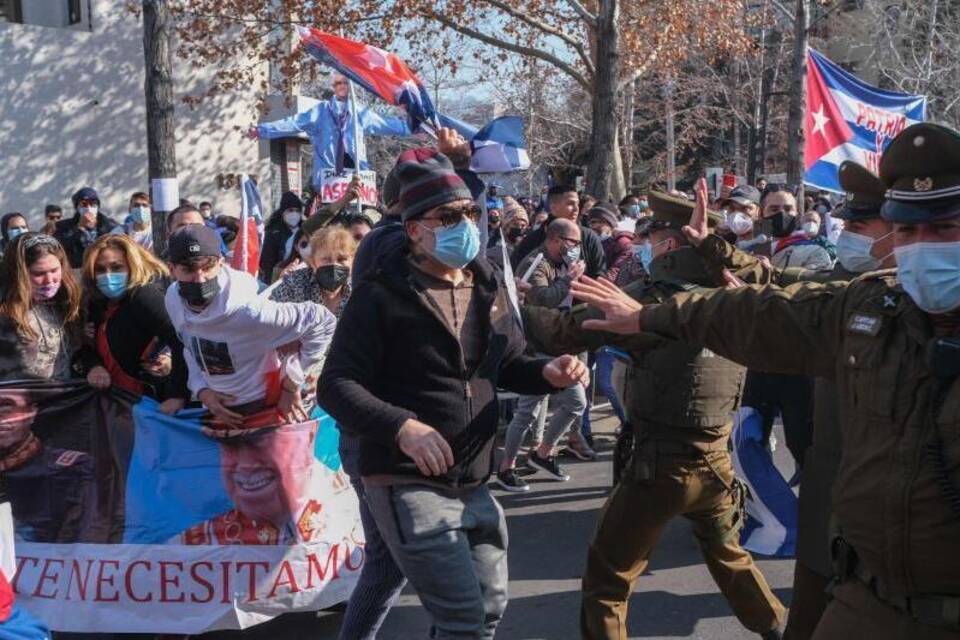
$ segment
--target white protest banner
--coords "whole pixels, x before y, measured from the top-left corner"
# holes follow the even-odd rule
[[[321,202],[326,203],[334,202],[343,196],[353,179],[352,172],[338,175],[335,169],[323,169],[321,173]],[[361,170],[359,174],[361,179],[360,202],[364,205],[376,206],[378,202],[378,193],[376,183],[376,175],[375,171]]]

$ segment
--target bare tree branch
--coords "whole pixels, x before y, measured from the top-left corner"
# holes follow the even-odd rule
[[[592,60],[584,48],[583,43],[577,40],[562,30],[540,21],[500,0],[480,0],[491,5],[546,34],[554,36],[575,50],[584,64],[590,77],[594,74],[595,68]]]
[[[574,10],[588,25],[592,29],[596,28],[597,21],[597,17],[588,11],[584,5],[577,0],[567,0],[567,4],[571,6]]]
[[[496,38],[476,30],[459,24],[442,14],[435,11],[425,15],[425,17],[434,19],[449,28],[463,35],[480,41],[503,50],[539,59],[549,63],[562,71],[571,77],[587,91],[591,90],[591,82],[572,66],[553,55],[535,48],[523,46],[515,43]]]

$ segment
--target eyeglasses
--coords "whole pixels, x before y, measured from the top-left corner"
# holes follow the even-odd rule
[[[37,246],[44,245],[54,247],[59,247],[60,245],[58,241],[51,236],[44,234],[38,234],[31,236],[25,236],[23,240],[22,239],[24,250],[29,250]]]
[[[560,236],[561,240],[563,240],[567,247],[574,248],[581,245],[581,240],[577,239]]]
[[[457,225],[465,218],[475,222],[480,217],[481,211],[479,206],[474,204],[469,206],[459,207],[440,207],[436,210],[436,214],[428,217],[426,216],[421,219],[425,221],[439,221],[443,227],[452,227]]]

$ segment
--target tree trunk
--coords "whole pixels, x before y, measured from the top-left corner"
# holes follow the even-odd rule
[[[617,144],[617,88],[620,66],[619,37],[618,28],[620,0],[600,0],[597,24],[595,73],[592,99],[592,128],[590,140],[591,158],[588,170],[589,192],[603,202],[613,197],[619,200],[623,195],[623,173],[615,168],[620,165],[620,153]]]
[[[175,150],[174,101],[172,74],[171,22],[167,0],[143,0],[144,55],[145,59],[145,93],[147,124],[147,141],[149,176],[151,181],[152,225],[155,253],[162,254],[166,248],[166,221],[167,213],[178,206],[179,198]]]
[[[623,171],[625,187],[629,191],[633,185],[634,134],[635,119],[634,114],[635,107],[634,102],[636,91],[636,82],[631,82],[626,89],[624,100],[624,119],[623,134],[621,139],[624,171]]]
[[[674,116],[673,94],[674,90],[674,82],[672,79],[667,81],[664,90],[665,120],[666,154],[666,175],[667,191],[672,193],[676,188],[676,169],[675,164],[676,154]]]
[[[798,187],[798,208],[803,206],[804,147],[805,143],[804,122],[806,107],[807,50],[809,30],[809,0],[797,0],[794,33],[795,39],[792,66],[792,74],[789,104],[788,137],[787,180]]]

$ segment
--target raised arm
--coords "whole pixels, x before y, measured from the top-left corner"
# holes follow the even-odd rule
[[[757,370],[780,373],[833,376],[842,330],[846,289],[846,283],[813,284],[801,283],[784,289],[774,286],[746,286],[735,289],[718,289],[703,293],[679,294],[661,305],[644,307],[608,282],[583,279],[572,286],[575,296],[596,307],[604,313],[604,319],[586,321],[583,327],[622,333],[648,332],[668,338],[705,346],[719,355]]]

